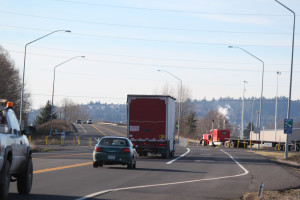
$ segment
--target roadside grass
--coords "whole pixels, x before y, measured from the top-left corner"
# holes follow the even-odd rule
[[[257,192],[247,193],[243,195],[240,199],[243,200],[299,200],[300,198],[300,189],[289,189],[291,190],[273,191],[263,191],[262,197],[258,198],[257,196]]]
[[[251,150],[247,152],[250,152],[261,155],[268,158],[268,159],[279,162],[284,163],[288,163],[295,166],[296,167],[300,167],[300,152],[290,152],[288,153],[288,157],[287,159],[283,158],[285,157],[285,152],[274,152],[270,151],[256,150]]]
[[[288,157],[288,159],[285,159],[285,153],[283,152],[275,152],[260,150],[251,150],[247,151],[250,152],[264,156],[273,161],[281,163],[288,167],[291,170],[298,176],[300,177],[300,152],[289,152]],[[288,190],[270,191],[263,191],[262,196],[263,197],[257,198],[258,192],[253,192],[244,194],[240,199],[241,200],[299,200],[300,198],[300,189],[286,189]]]
[[[31,142],[30,144],[32,152],[36,153],[39,152],[46,152],[57,151],[57,149],[47,148],[43,148],[39,147],[33,143]]]

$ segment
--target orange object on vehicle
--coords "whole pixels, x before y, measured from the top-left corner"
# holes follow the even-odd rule
[[[9,107],[13,107],[13,102],[7,102],[7,109]]]

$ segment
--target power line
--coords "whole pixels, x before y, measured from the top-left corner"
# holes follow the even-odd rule
[[[170,65],[150,64],[142,63],[130,62],[114,61],[110,60],[92,59],[89,58],[85,60],[95,62],[121,64],[132,65],[143,66],[154,67],[173,68],[187,69],[200,70],[208,70],[225,71],[229,71],[256,72],[261,72],[261,70],[250,69],[246,69],[226,68],[206,67],[198,67],[178,66]],[[32,55],[44,56],[51,57],[67,58],[68,57],[53,55],[45,54],[33,53],[29,53]],[[200,61],[201,62],[213,63],[224,64],[224,63],[231,64],[247,64],[245,63],[223,62],[201,61]],[[275,73],[277,71],[266,70],[265,72]],[[25,52],[15,51],[10,51],[13,52],[22,54]],[[281,70],[283,73],[288,71]],[[114,56],[116,55],[110,54],[107,55]],[[169,59],[173,61],[177,59]],[[300,71],[295,71],[293,72],[297,73]],[[200,62],[198,61],[192,61],[195,62]],[[84,53],[86,52],[82,52],[80,53]],[[141,57],[137,57],[135,58],[139,58]],[[145,58],[147,57],[143,57],[141,58]],[[164,60],[166,59],[162,59],[160,60]],[[128,56],[123,56],[126,57]]]
[[[162,30],[177,31],[198,32],[217,33],[238,34],[255,34],[260,35],[258,34],[265,35],[285,35],[290,34],[292,33],[286,32],[275,33],[269,32],[256,32],[236,31],[216,30],[193,29],[177,28],[164,27],[148,26],[133,25],[123,24],[108,23],[102,22],[98,22],[82,20],[78,20],[65,18],[49,17],[37,15],[28,14],[12,12],[4,11],[0,11],[0,13],[10,14],[15,15],[25,16],[29,17],[45,19],[49,20],[66,21],[78,23],[103,25],[110,26],[123,27],[130,28],[147,29]],[[8,25],[0,25],[2,26],[25,29],[34,30],[39,30],[41,29],[37,29],[22,27],[20,27]],[[50,31],[48,30],[42,30],[45,31]]]
[[[290,16],[292,15],[287,15],[271,14],[267,14],[249,13],[241,13],[213,12],[198,11],[182,10],[174,10],[166,9],[150,8],[140,7],[126,6],[114,5],[108,4],[94,3],[77,1],[65,0],[53,0],[51,1],[56,1],[70,3],[77,4],[94,6],[107,7],[117,8],[128,9],[140,10],[153,11],[165,12],[178,13],[183,13],[202,14],[206,14],[204,15],[210,14],[229,15],[235,15],[254,16],[276,16],[280,17],[285,16]]]

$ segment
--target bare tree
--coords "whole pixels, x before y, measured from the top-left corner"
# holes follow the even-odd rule
[[[176,92],[174,92],[174,89],[167,83],[166,82],[162,88],[156,88],[153,90],[154,94],[159,95],[168,95],[173,97],[176,98]]]
[[[209,111],[203,118],[199,118],[197,122],[197,127],[196,132],[198,137],[202,139],[202,135],[206,133],[213,128],[224,129],[224,128],[228,129],[232,131],[233,128],[231,124],[229,123],[227,118],[220,112],[216,110],[211,110],[213,111]]]
[[[20,111],[20,107],[21,95],[22,84],[18,69],[17,70],[14,63],[11,59],[7,51],[0,46],[0,86],[1,84],[0,91],[0,98],[6,99],[10,101],[14,102],[14,111],[16,112],[17,116]],[[27,116],[31,105],[30,100],[30,95],[29,93],[25,91],[24,95],[23,108],[23,113],[25,124],[23,125],[27,125]]]
[[[185,122],[191,112],[194,112],[193,105],[191,101],[191,92],[189,88],[184,86],[182,86],[182,89],[180,84],[177,85],[177,92],[173,92],[175,91],[172,87],[171,88],[167,82],[161,89],[160,91],[158,90],[159,92],[156,92],[156,94],[168,95],[176,98],[177,99],[176,104],[176,123],[178,120],[179,104],[181,99],[180,112],[180,130],[181,134],[185,135],[187,132],[186,124]]]
[[[61,105],[62,118],[71,122],[75,122],[77,119],[86,120],[90,117],[89,116],[86,110],[79,105],[76,104],[71,100],[67,98],[66,98],[62,100]]]

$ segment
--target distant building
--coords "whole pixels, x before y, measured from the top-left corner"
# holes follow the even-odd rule
[[[286,140],[286,135],[288,134],[284,134],[284,130],[282,129],[277,129],[276,134],[275,133],[275,129],[262,129],[260,133],[260,140],[264,141],[277,142],[285,142]],[[291,143],[292,141],[299,140],[300,142],[300,128],[294,128],[293,130],[293,134],[290,134],[289,137],[289,141],[287,142]],[[252,140],[258,140],[258,134],[252,131],[250,134],[251,141]]]

